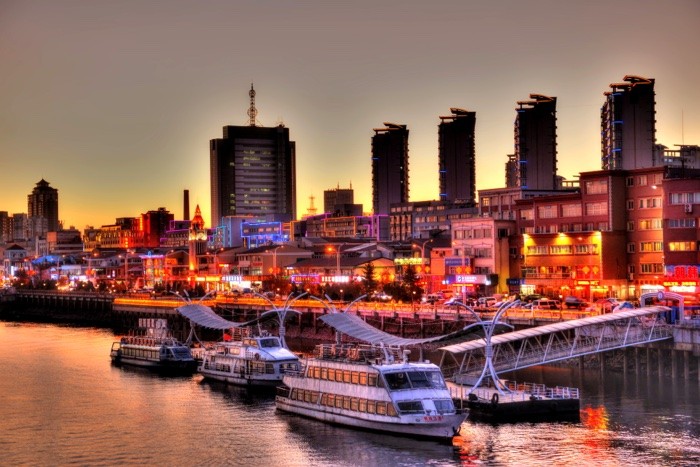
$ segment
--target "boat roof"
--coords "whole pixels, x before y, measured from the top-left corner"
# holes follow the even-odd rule
[[[262,322],[277,318],[277,312],[282,310],[275,309],[269,310],[261,314],[258,318],[245,322],[235,322],[227,320],[218,315],[208,306],[197,303],[188,303],[175,309],[176,311],[193,322],[199,325],[207,328],[224,330],[233,328],[246,327]],[[283,311],[299,313],[297,310],[287,309]]]
[[[346,312],[332,313],[323,315],[319,318],[326,324],[334,328],[338,331],[349,336],[367,343],[377,345],[382,344],[392,346],[409,346],[418,345],[451,339],[458,337],[467,336],[471,335],[470,339],[476,339],[483,336],[483,329],[480,323],[475,323],[455,332],[443,335],[417,339],[413,338],[405,338],[384,332],[365,322],[362,318],[355,314]]]

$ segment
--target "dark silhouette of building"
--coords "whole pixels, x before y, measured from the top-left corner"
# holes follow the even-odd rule
[[[50,184],[42,178],[36,185],[31,194],[28,195],[28,214],[29,218],[41,219],[45,219],[47,231],[55,231],[59,230],[58,204],[58,190],[49,186]],[[47,232],[34,232],[42,237]]]
[[[324,212],[348,216],[355,215],[362,216],[362,204],[354,204],[354,191],[351,187],[346,189],[342,189],[338,186],[337,188],[324,191]]]
[[[409,131],[405,125],[384,122],[385,128],[374,128],[375,134],[372,138],[372,170],[373,210],[374,214],[390,214],[390,204],[408,202],[409,193],[408,141]]]
[[[454,201],[474,202],[476,193],[475,186],[476,173],[475,168],[475,131],[476,113],[457,108],[450,108],[452,115],[446,116],[440,116],[441,121],[438,127],[439,149],[439,200],[444,201],[456,202]]]
[[[610,84],[611,91],[604,92],[606,99],[601,110],[601,165],[603,170],[628,170],[663,165],[662,160],[654,164],[655,146],[655,103],[654,80],[632,75],[628,75],[623,78],[624,83],[616,83]]]
[[[530,94],[530,101],[517,101],[515,128],[515,168],[518,187],[539,190],[557,189],[556,98],[537,94]]]
[[[218,226],[224,216],[274,216],[281,221],[289,221],[296,218],[295,142],[289,140],[289,129],[282,124],[275,127],[256,126],[254,101],[255,93],[251,85],[251,106],[247,114],[251,117],[249,126],[224,126],[223,131],[223,138],[210,140],[211,202],[211,220],[214,227]]]

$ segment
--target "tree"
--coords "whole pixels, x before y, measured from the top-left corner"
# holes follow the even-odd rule
[[[371,296],[372,293],[376,291],[377,286],[377,282],[374,276],[375,274],[375,270],[374,266],[370,261],[363,267],[364,287],[364,292],[367,296]]]

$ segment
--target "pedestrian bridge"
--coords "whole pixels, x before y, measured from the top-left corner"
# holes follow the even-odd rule
[[[442,354],[440,366],[448,379],[460,384],[474,384],[482,374],[488,356],[490,356],[493,371],[497,374],[621,348],[661,341],[673,338],[672,327],[666,323],[666,314],[672,310],[664,306],[653,306],[643,308],[572,320],[497,335],[490,337],[490,346],[487,338],[479,339],[441,347]],[[493,322],[484,322],[484,326],[493,325]]]

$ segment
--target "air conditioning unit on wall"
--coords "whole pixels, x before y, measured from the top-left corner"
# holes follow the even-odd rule
[[[692,204],[685,204],[684,209],[685,207],[685,213],[692,213],[693,209],[693,208]]]

